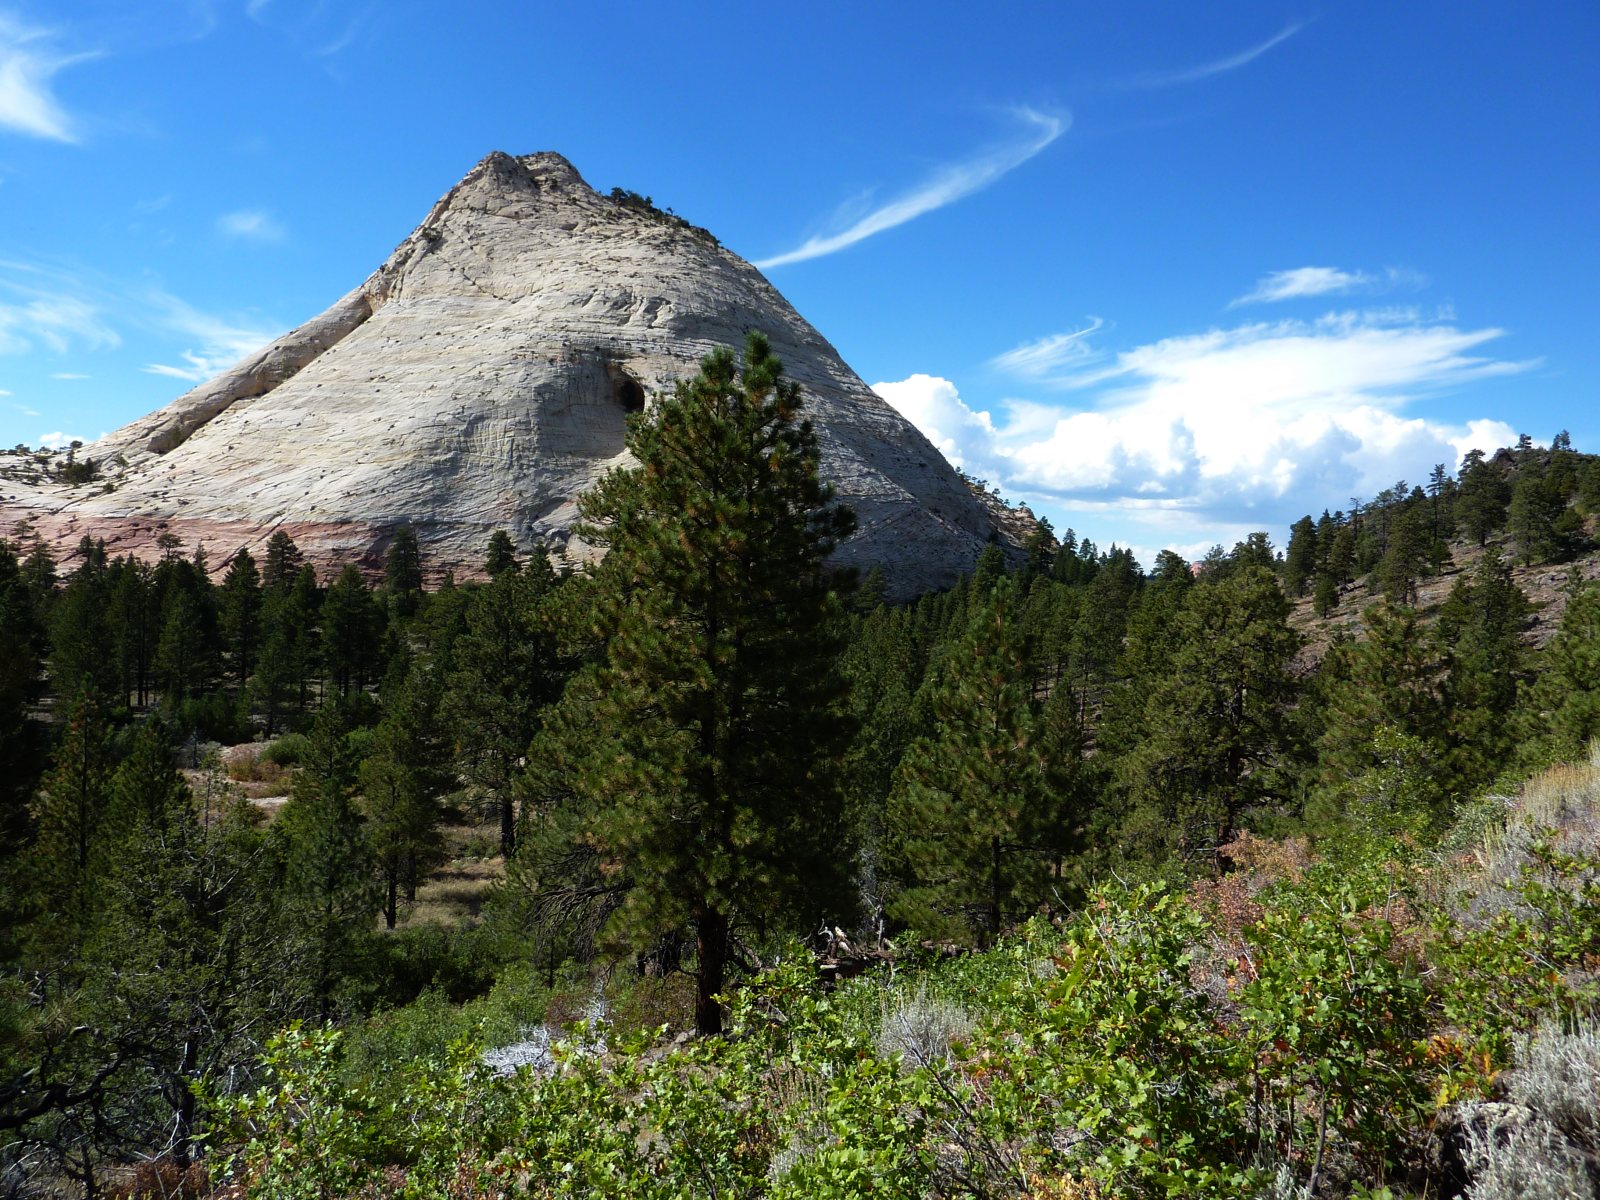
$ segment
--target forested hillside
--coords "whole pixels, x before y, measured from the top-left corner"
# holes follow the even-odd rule
[[[0,746],[3,810],[0,1168],[12,1194],[410,1195],[1303,1195],[1566,1195],[1594,1186],[1600,1041],[1593,1024],[1600,946],[1600,783],[1588,749],[1600,732],[1600,589],[1590,569],[1600,458],[1530,442],[1294,524],[1279,553],[1265,532],[1192,565],[1168,551],[1149,564],[1041,526],[1015,570],[994,546],[956,589],[892,607],[878,578],[830,575],[826,554],[853,524],[816,477],[816,439],[764,342],[752,340],[741,363],[725,352],[629,429],[638,469],[614,472],[583,501],[587,533],[610,553],[588,571],[517,556],[503,534],[485,547],[486,582],[427,590],[415,533],[399,531],[380,581],[351,567],[320,580],[282,534],[262,557],[169,543],[159,563],[114,559],[88,540],[60,562],[24,528],[0,545]]]

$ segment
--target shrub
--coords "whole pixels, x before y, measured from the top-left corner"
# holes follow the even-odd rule
[[[1465,1136],[1464,1156],[1472,1181],[1465,1194],[1468,1200],[1568,1200],[1579,1195],[1593,1194],[1581,1157],[1574,1153],[1554,1126],[1539,1116],[1504,1104],[1472,1103],[1463,1127]]]
[[[1580,1020],[1569,1030],[1549,1022],[1536,1033],[1517,1037],[1514,1068],[1505,1074],[1503,1081],[1508,1099],[1546,1118],[1567,1140],[1592,1153],[1600,1150],[1600,1027],[1592,1020]]]
[[[253,734],[248,712],[242,700],[221,694],[214,694],[182,701],[178,704],[173,715],[174,728],[180,732],[191,732],[202,740],[226,744],[234,744],[249,741]]]
[[[267,759],[261,751],[249,751],[233,755],[227,762],[227,775],[229,779],[238,782],[277,783],[282,782],[287,769]]]
[[[282,767],[292,767],[300,765],[304,760],[309,748],[309,743],[305,735],[297,733],[288,733],[268,744],[260,753],[260,757],[263,761]]]
[[[877,1041],[878,1054],[887,1058],[898,1056],[912,1067],[928,1067],[948,1061],[954,1044],[969,1037],[976,1024],[967,1012],[950,1001],[930,995],[925,981],[920,983],[914,993],[900,998],[884,1017]]]

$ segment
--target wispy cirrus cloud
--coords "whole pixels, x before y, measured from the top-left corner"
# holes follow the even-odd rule
[[[13,301],[0,300],[0,354],[23,354],[39,343],[55,353],[63,354],[73,347],[95,350],[117,347],[121,342],[120,334],[110,325],[100,305],[79,295],[55,292],[7,280],[0,280],[0,296],[11,295]]]
[[[269,213],[260,209],[244,209],[224,214],[218,218],[216,223],[218,231],[227,237],[242,240],[265,242],[278,242],[284,240],[286,232],[281,223]]]
[[[191,345],[178,354],[181,364],[151,362],[142,369],[148,373],[196,383],[209,379],[265,346],[284,332],[248,318],[230,318],[204,312],[164,292],[151,294],[150,304],[162,327],[191,341]]]
[[[1304,23],[1293,23],[1263,41],[1234,54],[1194,66],[1168,71],[1145,72],[1134,76],[1126,82],[1125,87],[1137,89],[1150,89],[1174,86],[1197,82],[1242,68],[1261,57],[1277,46],[1291,38],[1304,28]]]
[[[0,127],[29,136],[71,144],[79,140],[78,124],[55,95],[53,85],[55,75],[68,67],[96,56],[89,54],[69,54],[58,48],[59,34],[55,31],[28,25],[8,14],[0,13]]]
[[[384,13],[381,5],[371,0],[361,4],[350,0],[247,0],[244,11],[251,20],[284,36],[311,57],[324,60],[331,59],[367,39]]]
[[[1381,272],[1349,271],[1333,267],[1309,266],[1273,272],[1261,278],[1250,292],[1232,301],[1228,307],[1281,302],[1296,299],[1361,292],[1372,293],[1403,287],[1417,288],[1425,285],[1426,279],[1420,273],[1403,268],[1388,268]]]
[[[959,200],[986,187],[1044,150],[1070,127],[1070,116],[1023,107],[1011,110],[1027,134],[962,161],[946,165],[911,190],[861,216],[842,230],[810,238],[794,249],[753,263],[762,270],[833,254],[859,242]]]
[[[1082,328],[1053,334],[1022,344],[991,359],[991,365],[1009,374],[1028,379],[1043,379],[1057,375],[1068,366],[1081,366],[1097,357],[1098,353],[1089,339],[1104,327],[1103,319],[1091,316]]]

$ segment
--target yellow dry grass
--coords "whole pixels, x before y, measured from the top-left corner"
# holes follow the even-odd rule
[[[415,903],[402,907],[398,924],[403,927],[430,924],[453,926],[476,923],[494,885],[504,874],[505,860],[498,855],[482,855],[487,845],[486,826],[450,826],[443,830],[448,860],[429,874],[418,890]]]

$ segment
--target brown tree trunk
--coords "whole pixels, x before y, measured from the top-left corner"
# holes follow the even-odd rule
[[[508,794],[502,798],[500,806],[500,853],[508,860],[512,857],[515,847],[515,811],[513,798]]]
[[[1001,860],[1001,845],[999,835],[994,835],[991,839],[992,869],[991,880],[990,927],[991,945],[997,943],[1001,930],[1002,917],[1001,906],[1002,883]]]
[[[695,1011],[696,1031],[703,1036],[720,1034],[722,1030],[722,1007],[715,997],[723,990],[727,960],[728,920],[722,913],[714,910],[702,910],[697,919],[697,957],[696,976],[697,994]]]

